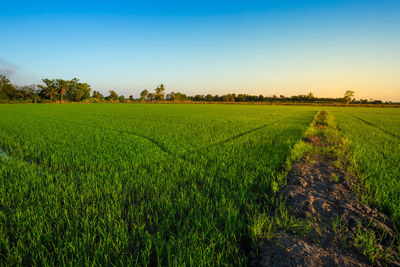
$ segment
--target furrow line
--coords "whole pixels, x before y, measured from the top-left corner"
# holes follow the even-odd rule
[[[376,125],[361,118],[352,114],[348,113],[346,113],[350,116],[358,120],[359,120],[364,123],[379,130],[380,130],[386,134],[396,138],[400,140],[400,136],[397,135],[387,130]]]
[[[294,114],[293,116],[289,116],[282,119],[277,120],[273,122],[265,124],[261,126],[248,130],[238,134],[234,135],[233,136],[217,142],[203,147],[186,152],[187,153],[192,153],[211,148],[233,141],[241,137],[252,133],[265,128],[269,126],[273,125],[284,120],[295,116]]]
[[[59,122],[64,122],[68,123],[96,129],[109,131],[116,132],[121,134],[125,134],[135,136],[144,139],[149,142],[155,145],[161,150],[166,153],[169,154],[173,155],[173,153],[171,152],[157,141],[148,137],[132,132],[119,130],[111,128],[95,126],[93,125],[83,123],[59,119],[37,115],[24,113],[18,112],[21,114],[39,118],[45,120],[51,120]]]

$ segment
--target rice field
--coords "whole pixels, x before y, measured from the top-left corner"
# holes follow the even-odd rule
[[[0,159],[1,190],[1,260],[10,264],[83,264],[198,265],[223,264],[244,265],[246,261],[245,251],[250,242],[249,225],[252,219],[269,207],[277,183],[282,183],[281,168],[286,161],[293,146],[300,138],[315,114],[315,110],[287,107],[204,105],[64,105],[0,105],[0,145],[5,156]]]
[[[371,203],[387,214],[389,214],[396,224],[400,227],[400,109],[360,108],[339,108],[332,111],[342,135],[350,140],[353,157],[353,161],[362,178],[363,190],[363,197],[367,202]]]
[[[237,105],[143,104],[91,104],[33,105],[0,105],[0,261],[7,264],[42,265],[208,265],[247,265],[247,252],[254,241],[251,232],[252,223],[260,214],[273,212],[280,200],[274,194],[284,185],[293,147],[298,143],[320,107]],[[342,134],[349,139],[354,150],[354,159],[365,177],[363,181],[368,189],[365,197],[390,214],[399,223],[399,202],[400,110],[394,109],[331,108]]]

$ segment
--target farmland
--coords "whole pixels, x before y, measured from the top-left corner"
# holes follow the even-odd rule
[[[352,108],[332,109],[334,116],[343,136],[349,139],[351,143],[353,158],[353,162],[356,166],[356,171],[361,174],[362,182],[364,186],[362,194],[365,200],[380,208],[384,212],[391,215],[396,224],[400,226],[400,119],[400,109]]]
[[[61,105],[0,105],[0,178],[0,256],[2,261],[11,264],[80,264],[201,265],[247,265],[246,253],[254,240],[251,228],[261,213],[273,214],[279,207],[279,200],[274,194],[285,185],[285,178],[294,147],[301,139],[320,107],[234,105],[92,104],[65,104]],[[399,224],[399,203],[400,109],[324,108],[332,113],[343,136],[349,139],[352,147],[354,166],[364,176],[362,194],[366,200],[392,216],[395,222]]]

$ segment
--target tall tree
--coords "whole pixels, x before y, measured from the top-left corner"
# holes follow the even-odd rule
[[[57,91],[60,97],[60,102],[63,102],[63,97],[66,93],[70,86],[70,82],[62,79],[56,79],[56,85]]]
[[[174,100],[181,101],[187,100],[187,95],[183,94],[184,93],[176,92],[178,93],[174,93]]]
[[[193,100],[196,101],[204,101],[204,95],[202,95],[198,94],[194,96]]]
[[[16,98],[22,99],[25,100],[30,100],[34,101],[37,100],[37,94],[36,85],[26,85],[22,86],[16,86]]]
[[[145,101],[145,100],[147,97],[149,93],[147,89],[145,89],[140,93],[141,101]]]
[[[171,93],[166,95],[166,100],[173,101],[182,101],[187,99],[187,96],[186,95],[179,92],[171,92]]]
[[[122,103],[124,103],[126,99],[125,98],[122,94],[121,96],[119,96],[118,100]]]
[[[92,96],[92,97],[96,99],[100,99],[104,98],[102,94],[98,91],[93,91]]]
[[[211,94],[207,94],[205,98],[206,101],[213,101],[213,96]]]
[[[116,92],[112,90],[110,90],[109,93],[108,99],[114,101],[116,101],[118,98],[118,96]]]
[[[175,92],[172,92],[166,95],[166,100],[169,101],[174,101],[175,97]]]
[[[16,89],[11,83],[9,79],[4,75],[1,75],[0,73],[0,99],[12,99],[16,97],[16,93],[17,93]]]
[[[158,86],[155,90],[157,96],[157,100],[162,100],[164,99],[165,89],[164,85],[162,84],[159,85],[161,86]]]
[[[5,84],[10,84],[10,81],[7,77],[7,76],[0,74],[0,87]]]
[[[344,95],[344,99],[347,104],[350,103],[355,94],[355,92],[351,90],[347,90]]]
[[[58,93],[56,80],[44,79],[42,79],[42,80],[45,85],[39,85],[39,88],[41,88],[40,95],[42,97],[46,99],[50,99],[52,102],[55,95],[56,97]]]
[[[147,99],[150,101],[153,101],[158,99],[158,97],[156,93],[150,93],[147,95]]]
[[[69,80],[69,85],[67,93],[67,96],[70,101],[81,101],[90,97],[91,88],[89,84],[85,83],[80,83],[78,79],[76,78],[75,78],[70,81]]]

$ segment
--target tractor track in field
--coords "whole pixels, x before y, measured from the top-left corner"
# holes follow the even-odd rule
[[[171,152],[166,149],[162,149],[163,151],[180,158],[186,160],[180,156],[185,155],[191,153],[195,153],[200,151],[202,150],[206,150],[210,148],[215,147],[228,142],[233,141],[243,136],[247,135],[275,124],[287,119],[294,117],[295,116],[287,116],[287,117],[265,124],[249,130],[234,135],[230,137],[216,142],[209,145],[198,148],[191,150],[186,151],[180,154],[175,154]],[[157,145],[158,145],[157,141],[156,141],[145,136],[140,135],[132,132],[131,134],[137,136],[147,139],[153,143]],[[86,113],[73,111],[73,112],[81,114],[88,114]],[[114,131],[119,131],[114,129],[109,128],[105,128],[111,131],[116,130]],[[186,123],[186,122],[183,124],[190,125],[194,125],[191,123]],[[92,113],[88,113],[92,115],[97,115],[93,113]],[[129,132],[125,131],[124,132],[124,133],[129,134]],[[100,115],[103,116],[107,116],[104,114]],[[86,124],[81,124],[84,125]],[[90,125],[85,125],[88,126]]]
[[[50,120],[58,122],[63,122],[76,125],[93,128],[95,129],[108,131],[135,136],[145,140],[155,145],[161,150],[166,153],[170,154],[174,154],[171,152],[161,144],[155,140],[146,136],[141,135],[133,132],[118,130],[113,128],[109,128],[100,126],[96,126],[79,122],[76,122],[62,119],[58,119],[49,117],[45,117],[40,115],[30,114],[19,112],[18,113],[29,116],[39,118],[45,120]]]
[[[233,141],[239,138],[247,135],[257,131],[268,127],[287,119],[294,117],[295,116],[287,116],[287,117],[275,121],[270,123],[265,124],[261,126],[248,130],[232,136],[223,140],[218,141],[207,146],[205,146],[186,152],[187,153],[195,153],[203,150],[207,150],[211,148],[216,147],[223,144]]]
[[[388,135],[389,135],[400,140],[400,136],[397,135],[385,129],[363,119],[355,115],[348,113],[346,113],[350,116],[364,123],[381,131]]]
[[[400,259],[395,247],[400,237],[393,223],[387,216],[362,202],[353,189],[357,182],[357,177],[353,174],[348,172],[345,167],[336,167],[334,161],[340,161],[344,164],[337,166],[347,166],[348,163],[346,157],[338,157],[339,153],[326,152],[335,149],[347,153],[348,148],[342,146],[340,134],[336,132],[338,137],[333,141],[324,135],[326,127],[330,127],[325,121],[328,114],[324,112],[319,112],[314,121],[313,127],[324,134],[312,134],[303,140],[312,146],[312,150],[306,152],[301,159],[292,163],[292,167],[287,179],[287,185],[278,193],[287,205],[290,216],[303,220],[311,220],[312,224],[311,230],[304,234],[288,230],[281,230],[268,240],[262,240],[254,246],[250,253],[249,266],[396,266],[400,266]],[[319,133],[315,131],[311,133]]]
[[[213,147],[229,142],[262,129],[294,116],[288,116],[284,118],[275,121],[244,132],[238,134],[226,139],[215,143],[197,150],[191,151],[186,151],[180,154],[171,152],[164,146],[155,140],[132,132],[119,130],[111,128],[103,127],[96,126],[79,122],[76,122],[62,119],[58,119],[50,117],[45,117],[40,115],[34,114],[30,114],[21,112],[17,112],[17,113],[28,116],[41,119],[41,120],[54,121],[60,123],[67,123],[95,129],[102,130],[124,134],[134,136],[143,139],[159,148],[163,152],[173,157],[181,160],[191,165],[192,166],[196,164],[196,161],[192,159],[187,156],[189,154],[198,152],[202,150],[206,150]],[[36,159],[21,159],[30,164],[34,164],[40,168],[40,169],[44,169],[49,167],[42,166],[40,162]],[[7,156],[11,158],[8,154]],[[41,175],[43,173],[40,171]]]
[[[296,115],[286,117],[263,125],[240,133],[233,136],[225,139],[197,149],[187,151],[180,154],[178,153],[174,153],[168,150],[164,145],[157,141],[149,137],[132,132],[128,131],[119,130],[112,128],[97,126],[92,125],[79,122],[76,122],[67,120],[41,116],[41,115],[18,112],[18,113],[29,116],[38,118],[44,120],[50,120],[58,122],[63,122],[76,125],[93,128],[95,129],[108,131],[135,136],[145,140],[151,143],[156,146],[162,151],[170,155],[181,159],[185,161],[189,161],[186,156],[187,154],[194,153],[212,148],[235,140],[239,138],[268,127],[275,124],[293,117]]]

